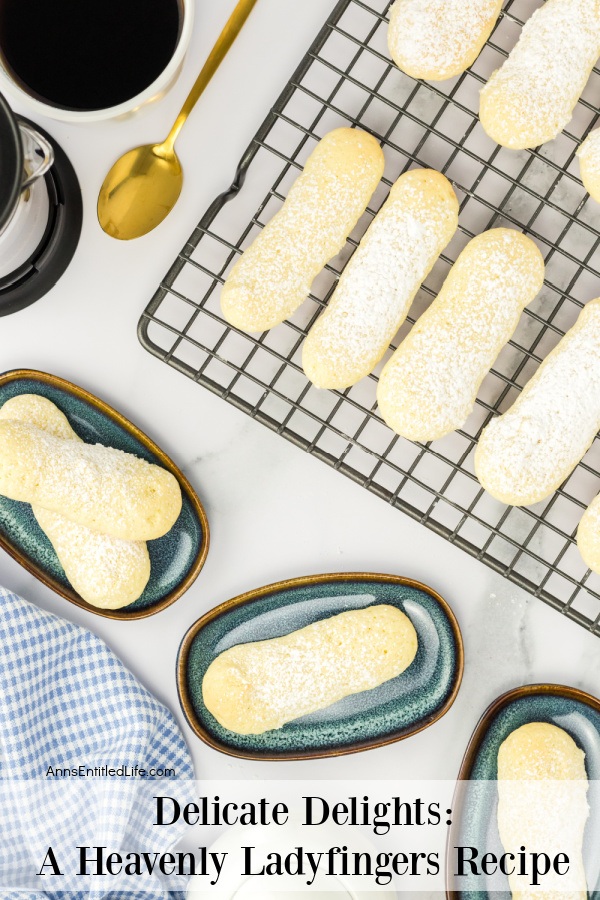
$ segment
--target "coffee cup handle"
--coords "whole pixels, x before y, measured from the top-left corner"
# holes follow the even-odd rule
[[[21,131],[26,133],[39,153],[39,165],[28,176],[22,184],[22,191],[31,186],[36,180],[44,175],[50,169],[54,162],[54,149],[47,139],[41,135],[31,126],[27,123],[19,122],[19,126]]]

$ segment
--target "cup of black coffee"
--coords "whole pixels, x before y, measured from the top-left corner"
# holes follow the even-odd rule
[[[96,121],[124,116],[163,94],[178,75],[191,39],[194,0],[0,0],[0,88],[18,95],[39,113],[66,121]]]

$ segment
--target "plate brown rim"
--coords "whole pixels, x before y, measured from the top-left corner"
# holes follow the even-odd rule
[[[462,760],[452,803],[452,825],[449,829],[446,847],[446,897],[450,900],[460,900],[462,893],[454,887],[454,877],[450,864],[450,849],[462,812],[463,799],[461,787],[462,782],[469,781],[476,756],[494,718],[508,705],[524,697],[553,695],[581,702],[600,714],[600,700],[578,688],[552,683],[536,683],[515,688],[502,694],[487,707],[479,719],[468,743]]]
[[[462,634],[456,616],[446,600],[432,588],[418,581],[401,576],[360,572],[349,572],[304,576],[280,581],[246,592],[218,605],[199,618],[187,631],[180,645],[177,660],[177,685],[179,701],[189,726],[202,741],[213,749],[231,757],[264,761],[291,761],[326,758],[352,754],[393,744],[424,731],[443,717],[453,705],[459,692],[464,670],[464,648]],[[405,730],[376,739],[358,742],[342,747],[334,747],[328,750],[309,748],[303,751],[284,751],[277,753],[238,750],[217,739],[204,728],[194,710],[187,684],[187,670],[190,651],[195,638],[201,630],[216,619],[232,610],[270,594],[293,588],[316,584],[336,583],[343,581],[358,581],[384,583],[412,587],[423,591],[431,596],[441,606],[451,625],[456,645],[456,662],[452,688],[444,703],[426,719]]]
[[[36,380],[53,387],[57,387],[85,401],[100,411],[137,439],[158,458],[162,466],[171,472],[176,478],[201,523],[203,538],[199,552],[192,566],[184,579],[159,602],[149,608],[127,611],[126,607],[121,610],[106,610],[95,607],[85,601],[70,587],[65,587],[45,572],[43,568],[24,554],[0,533],[0,547],[36,578],[75,606],[102,617],[122,621],[134,621],[150,617],[164,610],[173,604],[186,592],[196,579],[204,565],[209,550],[210,536],[208,519],[202,503],[188,480],[179,468],[161,448],[139,428],[102,399],[69,381],[58,376],[36,370],[24,369],[16,369],[0,374],[0,387],[15,381],[26,379]]]

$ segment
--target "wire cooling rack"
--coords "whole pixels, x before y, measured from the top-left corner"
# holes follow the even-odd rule
[[[592,99],[600,97],[600,71],[595,70],[568,130],[553,142],[534,152],[515,152],[500,148],[484,134],[477,116],[479,89],[515,43],[522,25],[542,0],[508,0],[492,37],[472,69],[451,81],[435,84],[416,82],[398,71],[389,60],[386,42],[389,0],[340,0],[247,150],[230,189],[211,205],[140,319],[140,341],[151,353],[455,544],[600,636],[600,578],[586,569],[575,544],[576,527],[585,507],[600,490],[600,444],[598,439],[569,481],[546,502],[527,509],[505,507],[483,491],[474,476],[473,455],[479,433],[492,416],[507,409],[545,356],[576,319],[583,304],[600,293],[600,209],[587,196],[579,180],[575,151],[598,117]],[[547,266],[544,290],[523,316],[515,335],[482,385],[476,407],[463,430],[424,446],[393,435],[376,410],[376,377],[398,342],[437,293],[452,263],[472,236],[502,224],[528,233],[543,251]],[[303,375],[300,360],[301,342],[331,294],[342,269],[398,175],[415,165],[441,169],[453,183],[461,204],[460,229],[415,299],[409,319],[375,374],[343,393],[315,390]],[[386,157],[385,176],[369,208],[341,254],[318,276],[309,299],[289,321],[265,334],[252,336],[228,327],[221,316],[219,298],[222,282],[238,257],[279,208],[317,140],[333,127],[357,124],[380,138]]]

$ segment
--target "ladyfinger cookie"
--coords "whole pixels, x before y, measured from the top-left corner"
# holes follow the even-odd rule
[[[24,501],[58,513],[87,528],[125,540],[140,541],[158,538],[170,530],[179,516],[182,504],[181,490],[175,477],[168,471],[130,454],[100,445],[91,445],[57,437],[27,423],[12,421],[0,421],[0,493],[14,500]]]
[[[514,230],[497,228],[475,237],[464,249],[449,274],[438,296],[418,321],[384,368],[379,381],[377,396],[380,412],[387,424],[398,434],[412,440],[425,442],[437,439],[461,427],[472,411],[480,385],[502,349],[515,330],[524,307],[533,300],[543,285],[544,263],[541,253],[531,239]]]
[[[565,853],[569,861],[568,870],[559,874],[551,868],[540,880],[537,888],[532,885],[531,874],[521,874],[517,865],[509,876],[509,886],[514,900],[587,900],[587,882],[583,858],[583,841],[589,810],[587,796],[589,785],[584,753],[565,730],[548,722],[530,722],[511,732],[500,747],[498,755],[498,828],[504,851],[517,855],[522,848],[542,848],[551,860],[558,853]]]
[[[592,502],[585,512],[581,520],[577,533],[577,545],[583,559],[587,566],[593,571],[600,574],[600,494]]]
[[[378,143],[370,134],[357,129],[339,128],[326,135],[308,158],[303,172],[291,188],[283,206],[246,250],[231,271],[221,292],[221,306],[224,317],[233,326],[252,333],[268,330],[284,321],[302,304],[310,292],[313,281],[329,260],[339,253],[364,212],[383,174],[385,157]]]
[[[533,148],[555,138],[568,124],[600,54],[600,5],[598,0],[546,0],[523,27],[520,39],[500,69],[493,74],[481,93],[480,118],[484,129],[493,140],[505,147],[515,149]]]
[[[60,514],[35,505],[33,509],[36,520],[50,541],[72,587],[82,599],[91,605],[101,609],[117,610],[134,603],[142,594],[150,578],[151,568],[149,553],[145,542],[124,540],[96,532],[69,520]]]
[[[388,47],[393,60],[402,71],[413,78],[434,81],[449,79],[462,73],[475,62],[498,20],[503,0],[417,0],[397,0],[391,10],[388,34]]]
[[[35,394],[21,394],[13,397],[5,402],[0,409],[0,420],[11,420],[28,423],[57,437],[67,440],[81,440],[73,430],[67,418],[56,405],[43,396]]]
[[[581,176],[584,186],[592,198],[600,203],[600,128],[591,132],[579,149],[577,154],[579,158]]]
[[[401,176],[391,190],[388,199],[371,224],[359,247],[346,267],[327,308],[311,329],[303,347],[303,367],[308,378],[319,388],[344,389],[354,384],[371,372],[384,355],[396,333],[404,321],[417,291],[457,229],[459,205],[450,182],[439,172],[431,170],[413,170]]]
[[[94,606],[104,609],[119,609],[131,604],[141,596],[149,580],[151,567],[147,546],[144,542],[125,541],[92,531],[67,519],[63,516],[35,505],[32,509],[38,523],[52,544],[69,582],[82,599]],[[39,395],[23,394],[9,399],[0,410],[0,420],[12,420],[28,423],[66,440],[82,441],[71,427],[67,418],[51,401]]]
[[[349,695],[372,689],[402,673],[414,660],[418,647],[417,634],[411,621],[401,610],[389,605],[374,605],[365,609],[349,611],[315,622],[285,636],[236,646],[225,651],[212,662],[205,673],[202,686],[204,703],[209,711],[223,727],[239,734],[259,734],[278,728],[302,716],[325,708]]]
[[[484,429],[475,454],[475,471],[482,486],[497,499],[510,505],[523,506],[533,504],[545,499],[557,489],[573,471],[591,445],[600,427],[600,298],[587,304],[573,327],[562,339],[538,369],[511,408]]]

